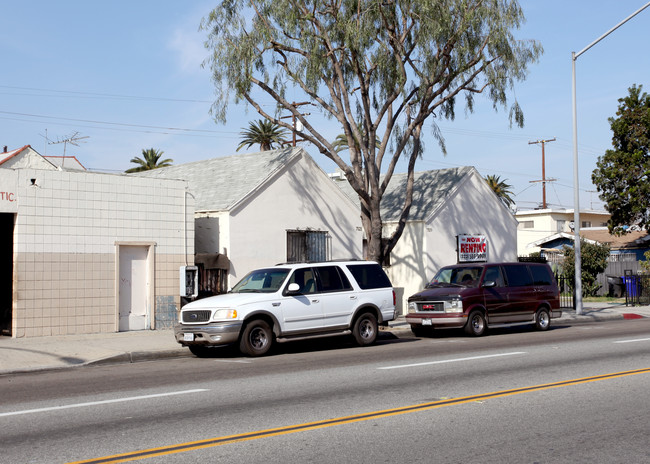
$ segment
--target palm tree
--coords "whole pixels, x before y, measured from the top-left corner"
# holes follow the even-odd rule
[[[130,162],[138,165],[137,167],[131,168],[125,171],[127,173],[131,173],[145,171],[170,166],[173,161],[172,159],[168,159],[160,160],[164,152],[161,150],[156,150],[153,148],[148,149],[142,149],[142,158],[136,157],[132,158]]]
[[[241,142],[236,151],[243,147],[249,148],[253,145],[260,144],[260,151],[267,151],[273,149],[275,144],[281,145],[285,143],[284,136],[286,132],[285,129],[272,121],[260,119],[256,122],[249,123],[248,129],[242,128],[242,132],[239,132],[243,137]]]
[[[512,186],[501,180],[499,175],[489,175],[485,177],[487,183],[492,190],[503,203],[506,207],[510,208],[510,206],[514,204],[514,200],[511,198],[512,192],[511,190]]]
[[[332,145],[336,152],[338,153],[345,150],[349,149],[349,143],[346,135],[344,133],[338,135]],[[377,148],[381,148],[381,140],[376,136],[375,140],[375,144]],[[363,131],[361,123],[357,123],[357,127],[359,131],[363,133]],[[355,140],[355,144],[358,151],[360,151],[360,147],[358,145]]]

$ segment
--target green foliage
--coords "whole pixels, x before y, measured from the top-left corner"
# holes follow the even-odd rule
[[[629,95],[620,99],[615,118],[609,118],[610,126],[613,133],[612,141],[613,149],[608,150],[597,162],[597,167],[592,174],[592,181],[600,193],[600,197],[606,204],[606,209],[612,214],[607,227],[614,233],[624,233],[625,227],[636,224],[650,231],[650,96],[642,91],[642,86],[633,85],[629,90]]]
[[[359,197],[370,258],[379,261],[392,249],[403,232],[413,197],[413,176],[416,160],[423,154],[422,132],[427,121],[431,121],[431,130],[445,153],[444,139],[433,119],[454,119],[457,105],[464,103],[465,112],[473,112],[476,95],[484,95],[494,108],[508,109],[511,123],[523,126],[523,114],[517,102],[509,103],[508,96],[516,81],[525,79],[528,65],[537,61],[543,49],[536,41],[515,39],[512,31],[519,28],[525,19],[517,0],[251,0],[223,0],[201,23],[208,35],[206,46],[212,53],[206,63],[211,69],[217,95],[212,110],[217,121],[225,122],[229,102],[245,100],[265,118],[291,131],[295,127],[278,115],[280,111],[288,113],[303,125],[296,134],[313,145],[340,168]],[[394,234],[387,240],[382,240],[381,201],[399,159],[407,160],[409,179],[405,188],[405,201]],[[344,133],[350,160],[343,159],[334,144],[322,133],[322,117],[336,120]],[[311,111],[305,111],[293,101],[312,103]],[[275,103],[276,114],[266,102],[270,97]]]
[[[639,263],[642,272],[647,274],[650,273],[650,251],[645,251],[644,256],[645,260],[640,260]]]
[[[237,149],[237,151],[243,147],[249,148],[253,145],[260,144],[260,151],[267,151],[273,149],[275,144],[280,146],[287,141],[283,139],[286,133],[285,129],[272,121],[260,119],[259,121],[249,123],[248,129],[244,129],[240,134],[243,138]]]
[[[596,294],[600,287],[597,281],[597,275],[605,271],[610,253],[610,245],[594,244],[581,239],[580,245],[581,253],[581,274],[582,290],[583,296],[592,296]],[[575,248],[564,245],[563,250],[565,259],[563,267],[565,275],[571,277],[575,276]]]
[[[161,150],[156,150],[153,148],[148,149],[142,149],[142,158],[136,157],[133,158],[129,161],[138,165],[137,167],[131,168],[125,171],[127,173],[131,173],[145,171],[170,166],[172,165],[173,159],[168,159],[160,160],[164,152]]]
[[[489,175],[484,178],[491,189],[503,203],[506,207],[510,208],[514,203],[514,201],[511,196],[513,194],[511,190],[512,186],[501,180],[499,175]]]

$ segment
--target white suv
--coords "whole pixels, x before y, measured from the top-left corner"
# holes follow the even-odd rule
[[[227,293],[191,302],[183,307],[175,331],[176,340],[200,357],[208,355],[211,351],[211,347],[237,343],[242,353],[252,356],[260,356],[267,353],[275,341],[282,342],[293,340],[334,335],[352,334],[359,345],[368,345],[375,342],[379,325],[395,319],[395,294],[389,279],[377,263],[368,261],[317,262],[315,263],[291,263],[255,270],[247,275]]]

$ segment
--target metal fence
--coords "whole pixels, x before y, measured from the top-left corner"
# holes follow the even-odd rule
[[[650,305],[650,275],[635,275],[630,272],[626,272],[622,277],[626,302],[626,305]]]
[[[556,278],[560,292],[560,308],[569,308],[574,309],[575,305],[574,288],[575,276],[557,275],[556,274]]]

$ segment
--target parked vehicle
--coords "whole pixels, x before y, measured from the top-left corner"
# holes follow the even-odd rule
[[[546,330],[550,327],[551,319],[561,317],[558,287],[550,267],[544,263],[474,263],[449,266],[441,268],[423,291],[409,297],[407,320],[415,336],[427,335],[434,328],[463,328],[467,334],[477,336],[483,335],[488,327],[504,324],[534,324],[538,330]]]
[[[247,275],[227,293],[191,302],[183,307],[175,331],[176,340],[198,356],[204,356],[211,352],[211,347],[237,343],[244,354],[258,356],[266,354],[275,342],[336,335],[352,334],[359,345],[369,345],[375,342],[379,324],[384,324],[395,318],[395,293],[387,276],[377,263],[365,261],[346,261],[341,262],[299,263],[284,264],[253,271]]]

